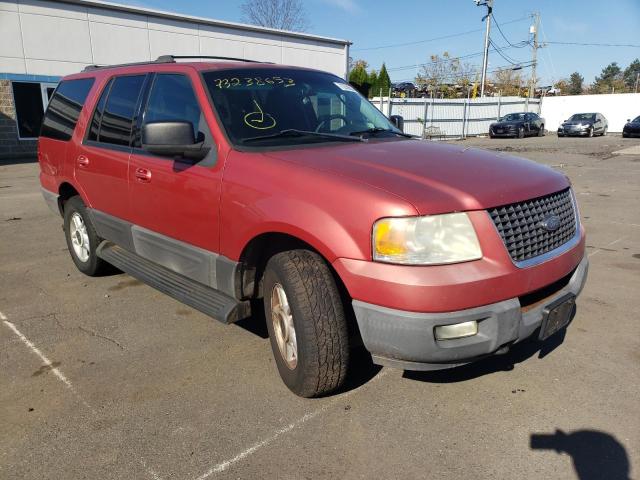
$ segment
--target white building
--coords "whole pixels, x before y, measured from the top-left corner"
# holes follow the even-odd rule
[[[0,158],[33,154],[41,120],[49,98],[61,76],[79,71],[89,64],[116,64],[151,60],[165,54],[223,56],[321,69],[346,78],[348,65],[349,41],[189,16],[92,0],[45,1],[41,0],[0,0]]]

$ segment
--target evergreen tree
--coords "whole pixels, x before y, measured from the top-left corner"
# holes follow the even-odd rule
[[[384,96],[388,95],[389,90],[391,87],[391,82],[385,63],[383,62],[381,69],[378,75],[378,83],[377,88],[378,94],[381,88]]]
[[[635,59],[624,71],[623,76],[625,85],[628,87],[631,92],[633,92],[635,87],[638,76],[640,72],[640,59]]]
[[[613,89],[620,91],[624,91],[624,83],[622,77],[622,70],[615,61],[603,68],[600,76],[596,77],[594,86],[593,88],[596,93],[611,93]]]
[[[584,78],[577,72],[575,72],[570,75],[568,86],[568,93],[571,95],[577,95],[581,94],[583,90],[583,86]]]
[[[376,70],[371,70],[368,77],[369,91],[369,98],[374,97],[379,95],[380,93],[378,74],[377,74]]]

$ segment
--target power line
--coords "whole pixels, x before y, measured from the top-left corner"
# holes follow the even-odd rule
[[[524,41],[518,43],[520,44],[516,45],[512,44],[503,32],[500,26],[500,25],[495,18],[495,15],[492,13],[491,15],[498,30],[503,39],[507,42],[507,44],[514,48],[522,48],[528,45],[530,41]]]
[[[470,34],[479,32],[484,31],[484,28],[480,29],[476,29],[467,31],[433,38],[402,43],[385,45],[365,48],[351,49],[351,51],[367,51],[384,49],[400,47],[419,44],[431,42],[446,39],[458,37]],[[519,22],[528,19],[528,17],[522,17],[517,19],[514,19],[502,24],[505,25]]]
[[[396,71],[414,69],[417,67],[421,67],[443,63],[449,62],[455,60],[461,60],[475,57],[483,55],[484,52],[477,52],[469,54],[463,55],[450,58],[444,58],[434,61],[424,63],[408,65],[397,67],[390,67],[387,69],[389,72]],[[503,51],[509,49],[513,47],[495,47],[489,51],[495,52],[496,51]]]
[[[522,62],[517,62],[507,55],[501,52],[501,51],[498,47],[493,41],[490,36],[489,41],[489,42],[492,47],[494,47],[494,51],[501,57],[508,62],[513,65],[515,65]]]
[[[480,73],[480,69],[477,68],[465,73],[449,74],[439,78],[439,80],[454,80],[459,78],[463,78],[471,76],[471,75]],[[494,73],[505,70],[513,70],[512,65],[503,65],[488,71],[487,73]],[[529,61],[518,65],[519,69],[531,67],[531,62]],[[408,78],[410,79],[405,79],[396,81],[395,83],[404,82],[412,82],[416,79]]]
[[[599,43],[592,43],[570,42],[548,41],[547,40],[546,44],[562,45],[585,46],[611,47],[623,47],[640,48],[640,44],[621,44]]]

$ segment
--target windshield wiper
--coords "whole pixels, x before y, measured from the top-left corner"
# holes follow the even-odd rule
[[[286,129],[272,134],[246,138],[241,140],[242,143],[246,143],[265,139],[269,139],[285,137],[306,136],[312,136],[349,141],[367,141],[363,138],[337,134],[310,131],[294,129]]]
[[[363,135],[365,134],[374,135],[380,133],[390,133],[401,136],[409,138],[415,138],[415,135],[407,134],[403,132],[399,132],[391,129],[388,129],[377,127],[371,128],[366,130],[351,132],[350,135],[353,136]]]

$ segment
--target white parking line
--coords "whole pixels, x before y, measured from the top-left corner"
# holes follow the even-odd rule
[[[602,248],[610,247],[611,246],[621,241],[627,237],[625,236],[623,236],[607,244],[603,247],[598,248],[592,252],[588,254],[588,257],[590,257],[602,251]]]
[[[253,454],[260,449],[272,443],[281,436],[301,426],[326,411],[340,401],[354,394],[357,390],[354,389],[338,397],[327,403],[322,407],[316,410],[306,414],[295,421],[277,430],[270,436],[256,443],[229,459],[215,465],[206,472],[195,480],[205,480],[213,475],[224,471],[234,464]],[[366,385],[371,385],[387,374],[389,369],[383,371]]]
[[[6,315],[0,311],[0,319],[21,341],[24,344],[35,354],[40,358],[49,369],[74,395],[78,400],[96,416],[100,414],[81,396],[73,385],[63,373],[56,367],[55,368],[47,356],[30,341],[13,323],[9,321]],[[142,458],[138,458],[138,461],[151,476],[155,480],[163,480],[153,469],[150,469]]]

